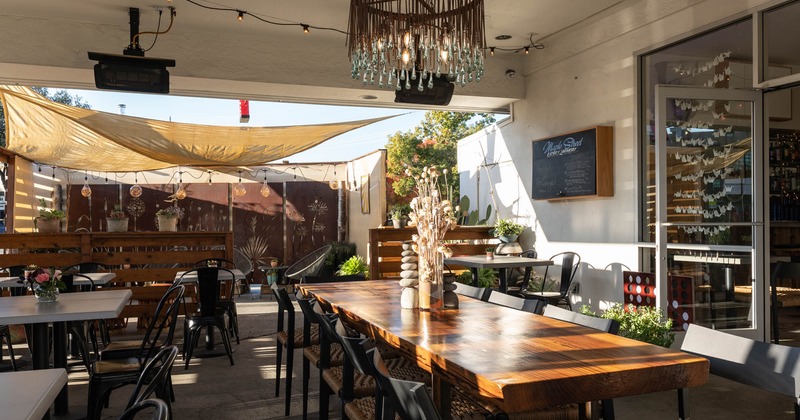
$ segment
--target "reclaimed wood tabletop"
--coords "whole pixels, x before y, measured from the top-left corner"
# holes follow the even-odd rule
[[[297,285],[303,292],[314,296],[325,305],[329,305],[350,325],[366,335],[394,346],[415,359],[420,367],[433,373],[434,395],[447,395],[450,384],[457,384],[459,388],[491,399],[507,412],[512,413],[572,403],[579,403],[701,385],[708,381],[709,362],[703,358],[606,333],[562,321],[492,304],[459,295],[460,308],[455,310],[422,311],[400,308],[400,288],[396,281],[360,282]]]

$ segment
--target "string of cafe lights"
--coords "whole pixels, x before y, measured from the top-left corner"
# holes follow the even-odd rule
[[[256,13],[217,3],[206,2],[215,6],[213,6],[194,0],[184,0],[190,4],[205,9],[214,11],[229,12],[233,14],[238,22],[243,22],[246,16],[271,25],[280,26],[299,27],[305,34],[309,34],[312,29],[317,30],[329,31],[339,33],[344,35],[348,35],[347,31],[342,30],[335,28],[318,26],[307,23],[290,21],[282,18],[270,17]],[[540,50],[546,48],[543,43],[534,41],[534,33],[529,34],[529,42],[523,46],[507,47],[489,46],[484,49],[489,51],[489,56],[494,56],[495,51],[529,54],[531,49]],[[500,35],[494,39],[501,40],[511,39],[509,35]],[[171,4],[175,0],[166,0]],[[283,20],[283,22],[279,22],[273,19]]]
[[[237,174],[238,182],[233,188],[233,196],[240,197],[246,195],[247,191],[243,181],[243,174],[247,174],[246,178],[254,182],[258,180],[259,176],[263,171],[263,183],[259,193],[264,197],[270,196],[272,191],[268,184],[268,173],[272,172],[276,175],[281,175],[292,171],[292,181],[297,181],[299,172],[302,181],[308,181],[300,165],[293,165],[280,170],[271,167],[259,168],[252,172],[245,169],[217,170],[209,170],[200,172],[196,175],[178,166],[166,184],[172,184],[177,179],[176,189],[173,197],[180,200],[187,196],[183,179],[184,174],[195,180],[199,180],[207,175],[208,183],[212,184],[214,173],[229,175]],[[143,189],[138,183],[138,178],[141,174],[146,186],[147,182],[145,172],[113,172],[114,182],[119,184],[119,179],[133,174],[134,182],[128,193],[136,199],[142,195]],[[84,183],[80,194],[88,199],[92,194],[89,178],[96,182],[101,179],[108,185],[109,177],[108,172],[95,172],[84,170]],[[332,166],[334,178],[327,182],[332,190],[350,187],[349,182],[336,179],[337,167],[344,163],[339,162],[327,164],[323,178],[321,182],[325,183]],[[60,169],[64,173],[68,183],[71,183],[72,176],[81,172],[80,170],[72,170],[51,165],[52,173],[52,179],[56,181],[56,169]],[[352,188],[358,191],[358,186],[354,178]],[[37,164],[39,173],[42,172],[43,164]]]

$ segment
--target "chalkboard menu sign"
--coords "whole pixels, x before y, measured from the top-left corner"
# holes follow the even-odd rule
[[[586,130],[533,141],[532,186],[532,199],[559,199],[592,196],[613,196],[612,141],[612,127],[599,126]]]

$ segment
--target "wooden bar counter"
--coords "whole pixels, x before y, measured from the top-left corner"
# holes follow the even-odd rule
[[[400,289],[396,281],[360,282],[298,285],[304,292],[333,307],[347,323],[368,336],[396,347],[415,358],[419,366],[433,373],[435,393],[446,397],[450,384],[457,384],[461,389],[493,399],[501,408],[510,413],[574,403],[593,401],[701,385],[708,380],[709,363],[706,359],[533,314],[504,307],[461,296],[459,309],[428,312],[400,308]]]

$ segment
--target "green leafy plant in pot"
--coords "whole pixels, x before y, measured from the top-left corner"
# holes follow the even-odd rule
[[[35,218],[35,222],[38,232],[43,233],[56,233],[60,231],[60,223],[66,216],[65,212],[57,209],[49,209],[45,200],[43,199],[39,199],[39,216]]]
[[[337,276],[354,275],[362,275],[366,278],[368,278],[368,273],[369,267],[361,256],[355,255],[344,262],[336,273]]]
[[[516,242],[519,236],[524,230],[525,226],[514,222],[509,219],[498,219],[495,224],[492,234],[504,243],[511,243]]]
[[[395,204],[390,211],[390,216],[392,220],[394,228],[402,228],[407,220],[407,216],[411,210],[409,204]]]
[[[619,335],[636,340],[645,342],[659,346],[668,347],[674,342],[675,335],[672,331],[672,320],[665,316],[663,312],[659,309],[652,307],[643,306],[637,307],[631,304],[627,306],[618,303],[613,305],[598,317],[609,319],[614,319],[618,321],[620,325]],[[580,308],[580,313],[592,316],[599,316],[592,311],[585,305]]]

